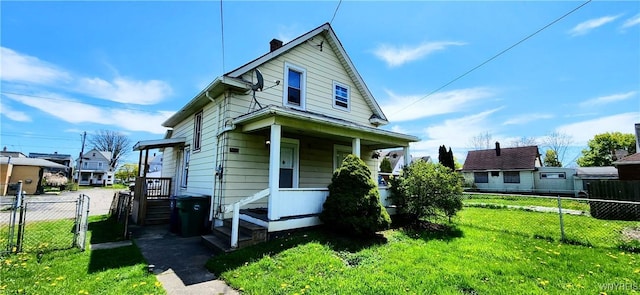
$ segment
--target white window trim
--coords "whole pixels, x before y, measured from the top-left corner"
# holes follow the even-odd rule
[[[344,111],[350,112],[351,102],[351,91],[350,86],[347,85],[336,81],[333,81],[332,94],[332,98],[333,96],[332,102],[333,108]],[[336,86],[339,86],[347,89],[347,107],[338,106],[336,103],[337,102],[336,95]]]
[[[191,160],[191,150],[189,146],[186,146],[182,151],[182,160],[180,178],[180,188],[185,189],[188,187],[188,179],[189,163]],[[188,156],[189,160],[186,160]]]
[[[337,158],[338,152],[346,152],[352,155],[353,151],[353,150],[352,146],[334,144],[333,149],[333,171],[334,171],[340,167],[341,163],[338,163]]]
[[[284,80],[283,95],[283,105],[289,107],[304,110],[306,110],[306,69],[289,63],[285,63],[284,73],[284,77],[283,82]],[[288,73],[290,69],[301,73],[300,105],[290,104],[288,102]]]
[[[200,151],[200,150],[202,146],[202,141],[203,131],[202,133],[203,125],[203,110],[198,111],[200,112],[195,113],[194,118],[193,140],[193,151],[196,152]]]

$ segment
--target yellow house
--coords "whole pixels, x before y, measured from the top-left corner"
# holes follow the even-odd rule
[[[66,166],[43,159],[22,157],[12,157],[0,156],[0,193],[3,197],[8,193],[10,184],[16,184],[21,180],[23,184],[22,190],[27,194],[38,194],[42,185],[42,178],[45,168],[67,169]]]
[[[232,218],[231,247],[237,246],[239,219],[264,227],[269,233],[320,224],[317,214],[321,213],[333,172],[347,154],[355,154],[367,163],[376,180],[379,162],[378,153],[379,149],[400,148],[409,156],[409,143],[419,141],[417,137],[378,128],[389,122],[342,46],[328,22],[285,44],[275,39],[271,41],[269,52],[248,63],[217,78],[162,124],[169,129],[164,139],[138,142],[133,150],[143,151],[156,148],[164,149],[162,176],[172,178],[172,195],[207,195],[212,205],[208,216],[214,227],[221,226],[225,219]]]

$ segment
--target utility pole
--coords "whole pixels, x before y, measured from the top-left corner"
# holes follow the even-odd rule
[[[86,135],[86,131],[84,131],[82,137],[82,144],[81,151],[79,155],[79,161],[77,175],[77,183],[79,184],[81,176],[82,164],[84,150],[85,144]]]

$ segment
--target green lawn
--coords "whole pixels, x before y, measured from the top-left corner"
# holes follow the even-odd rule
[[[82,252],[77,249],[71,249],[43,252],[40,256],[37,249],[32,249],[28,252],[11,255],[0,258],[0,294],[165,294],[164,290],[153,274],[147,274],[145,261],[137,247],[134,245],[126,247],[106,250],[86,251]],[[87,241],[100,242],[114,241],[120,239],[119,234],[122,230],[122,226],[108,219],[104,216],[91,216]],[[40,222],[32,226],[39,228],[47,228],[62,232],[68,231],[68,224],[58,222]]]
[[[465,205],[471,206],[479,204],[502,206],[537,206],[558,208],[558,202],[556,198],[548,197],[527,197],[520,195],[502,195],[480,194],[465,194],[463,201]],[[588,202],[575,200],[561,199],[562,209],[568,209],[588,212],[590,211]]]
[[[629,294],[632,287],[637,289],[640,278],[640,254],[621,251],[612,244],[592,247],[560,243],[544,235],[549,233],[533,231],[537,217],[554,214],[501,209],[465,208],[455,220],[456,227],[449,232],[440,234],[418,233],[396,229],[385,231],[379,239],[363,240],[341,237],[319,230],[294,234],[286,238],[239,250],[230,254],[212,258],[206,265],[232,286],[249,294],[600,294]],[[505,223],[492,223],[503,218]],[[522,222],[510,223],[520,218]]]

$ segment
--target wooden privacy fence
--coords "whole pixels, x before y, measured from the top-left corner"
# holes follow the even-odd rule
[[[619,220],[631,220],[640,221],[640,181],[604,180],[590,183],[588,187],[589,199],[609,200],[614,202],[590,201],[590,209],[592,217],[600,219]]]

